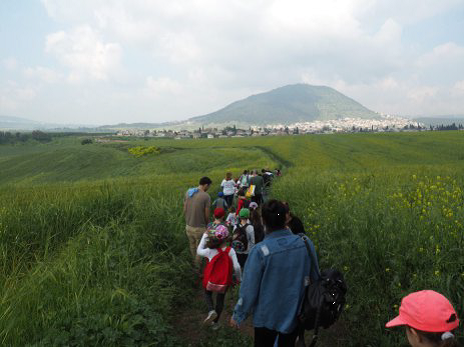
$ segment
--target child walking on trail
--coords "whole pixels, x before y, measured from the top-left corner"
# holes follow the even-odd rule
[[[232,205],[229,209],[229,213],[226,219],[226,224],[229,226],[234,226],[236,223],[237,225],[238,220],[236,216],[236,212],[233,206]]]
[[[403,298],[399,310],[399,315],[386,324],[387,328],[399,326],[405,326],[407,340],[412,347],[458,347],[459,345],[453,331],[457,329],[459,325],[459,321],[456,311],[446,297],[432,290],[424,290],[412,293]]]
[[[204,271],[203,283],[205,299],[209,312],[203,323],[210,325],[214,330],[219,327],[218,322],[224,306],[224,301],[227,290],[233,283],[233,271],[235,274],[235,279],[238,284],[241,280],[241,271],[235,251],[227,245],[230,240],[228,228],[222,224],[218,224],[214,227],[210,227],[203,236],[197,249],[197,255],[208,258],[208,263]],[[214,306],[213,297],[213,293],[216,293],[216,303]]]
[[[225,214],[225,209],[221,208],[216,208],[213,213],[214,217],[214,221],[209,223],[207,227],[207,229],[209,229],[214,228],[220,224],[227,226],[227,224],[224,220]]]
[[[239,213],[239,223],[235,225],[233,231],[232,246],[235,250],[237,254],[238,260],[243,270],[248,256],[248,254],[255,244],[255,237],[254,228],[249,219],[250,215],[250,210],[247,208],[242,208]]]
[[[225,210],[226,210],[230,207],[224,198],[224,194],[223,192],[219,192],[218,194],[218,198],[212,203],[212,205],[214,209],[218,208],[222,208]]]

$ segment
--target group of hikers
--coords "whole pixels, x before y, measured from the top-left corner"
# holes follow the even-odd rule
[[[246,169],[238,179],[233,179],[231,173],[227,173],[217,197],[212,203],[208,192],[212,184],[211,178],[201,177],[198,187],[187,190],[184,200],[184,213],[186,221],[186,231],[196,270],[202,281],[208,312],[203,323],[215,330],[220,327],[219,320],[224,307],[225,295],[232,286],[240,284],[239,296],[229,323],[233,327],[240,328],[249,315],[253,315],[254,337],[254,346],[264,347],[304,345],[298,318],[309,286],[320,280],[321,276],[314,244],[305,234],[304,226],[300,219],[291,213],[288,203],[269,198],[269,189],[275,177],[280,176],[280,172],[263,169],[260,173],[256,169],[249,173]],[[431,290],[424,290],[410,294],[402,299],[398,316],[386,324],[386,327],[405,326],[408,341],[412,347],[455,347],[459,344],[452,332],[458,327],[459,321],[456,312],[450,302],[443,295]],[[202,270],[202,257],[208,260]]]

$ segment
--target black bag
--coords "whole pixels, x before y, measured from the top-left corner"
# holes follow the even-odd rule
[[[307,287],[302,307],[298,316],[299,326],[299,332],[298,347],[305,347],[304,334],[305,330],[314,330],[313,338],[309,347],[314,347],[317,342],[319,327],[328,328],[337,321],[342,311],[346,301],[345,296],[347,291],[347,287],[342,273],[335,269],[329,269],[321,272],[319,280]],[[315,260],[305,236],[302,236],[303,240],[307,248],[312,264],[316,264]]]

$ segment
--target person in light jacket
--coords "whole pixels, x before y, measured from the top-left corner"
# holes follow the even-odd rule
[[[303,300],[306,286],[311,282],[318,281],[319,275],[316,252],[313,243],[308,239],[308,243],[316,263],[312,262],[303,239],[286,228],[286,208],[282,202],[275,200],[270,200],[262,206],[262,216],[266,232],[265,238],[250,251],[244,270],[239,297],[230,322],[231,326],[238,328],[253,311],[254,341],[254,347],[273,347],[278,336],[278,347],[294,346],[298,334],[297,327],[297,314]]]

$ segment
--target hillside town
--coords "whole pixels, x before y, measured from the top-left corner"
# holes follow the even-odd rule
[[[132,136],[182,139],[217,138],[240,137],[277,136],[293,135],[314,134],[348,133],[361,132],[390,132],[413,131],[419,131],[430,130],[425,125],[406,118],[398,117],[389,115],[385,115],[377,119],[347,118],[332,120],[296,123],[288,125],[282,124],[277,124],[262,126],[249,126],[248,129],[242,129],[235,126],[227,126],[221,129],[219,128],[199,127],[194,130],[171,130],[165,129],[161,130],[157,129],[153,130],[145,129],[125,129],[117,131],[117,136]]]

